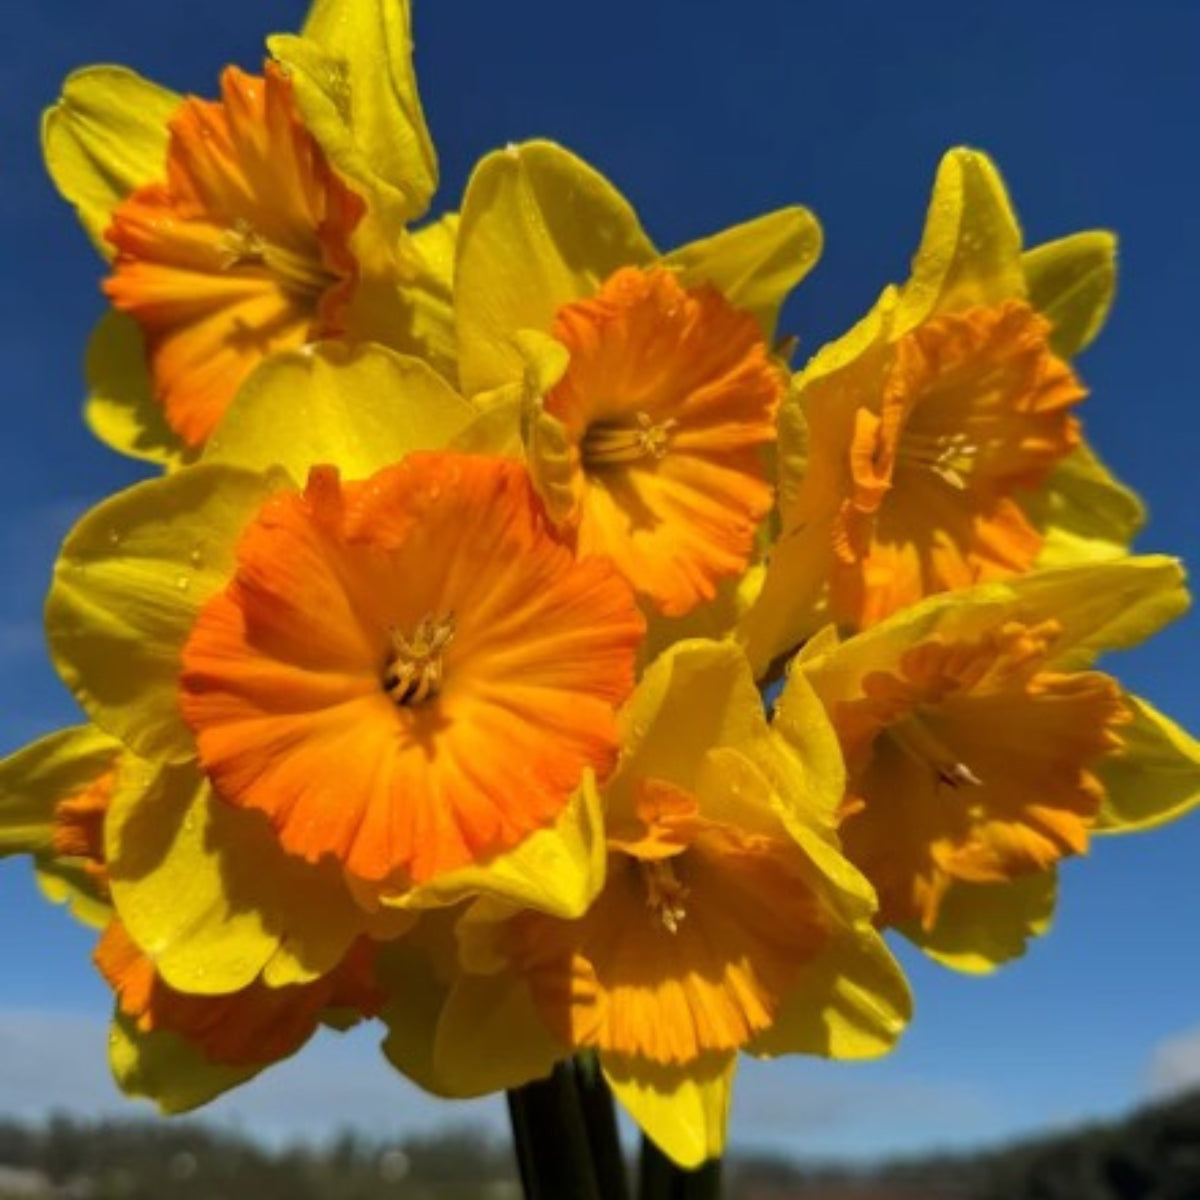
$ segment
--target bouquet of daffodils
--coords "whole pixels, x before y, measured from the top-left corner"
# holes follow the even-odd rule
[[[654,246],[623,195],[593,167],[549,141],[507,146],[479,162],[460,201],[428,219],[438,171],[414,81],[408,8],[398,0],[317,0],[300,34],[273,36],[259,74],[228,66],[209,99],[182,97],[117,66],[72,74],[42,129],[48,170],[104,257],[110,307],[87,348],[87,424],[108,447],[151,463],[153,477],[100,503],[65,538],[45,607],[49,654],[87,717],[0,764],[0,852],[30,854],[47,892],[100,931],[94,961],[114,993],[111,1064],[120,1087],[171,1112],[191,1110],[300,1050],[319,1027],[378,1021],[389,1062],[427,1091],[453,1098],[507,1091],[528,1196],[620,1196],[624,1188],[609,1091],[647,1136],[648,1194],[676,1197],[699,1165],[721,1157],[739,1056],[886,1054],[910,1018],[910,992],[881,935],[890,930],[953,970],[987,972],[1018,955],[1051,921],[1059,860],[1086,853],[1090,837],[1157,826],[1200,803],[1200,744],[1092,663],[1179,617],[1188,601],[1177,561],[1126,553],[1144,513],[1088,446],[1079,416],[1086,391],[1070,362],[1102,326],[1114,287],[1114,238],[1095,230],[1027,249],[997,169],[982,152],[952,148],[941,161],[908,281],[887,287],[855,327],[798,366],[777,314],[820,255],[821,227],[804,207],[783,208],[667,252]]]

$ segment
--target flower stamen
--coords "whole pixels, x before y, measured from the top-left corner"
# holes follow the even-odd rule
[[[669,934],[676,934],[687,913],[684,902],[691,890],[679,880],[670,861],[661,860],[639,861],[639,866],[646,889],[646,904],[656,919]]]
[[[238,217],[229,228],[223,231],[219,238],[218,249],[220,270],[227,271],[239,266],[263,264],[265,255],[265,242],[246,218]]]
[[[916,713],[911,713],[904,718],[888,728],[887,732],[902,750],[917,762],[931,767],[939,782],[955,789],[965,786],[982,786],[983,781],[942,742]]]
[[[931,435],[906,430],[901,437],[897,452],[897,463],[912,467],[929,470],[957,491],[966,491],[969,486],[969,478],[979,455],[979,446],[964,432]]]
[[[664,458],[669,447],[671,435],[679,423],[673,417],[655,425],[647,413],[639,411],[634,414],[634,422],[622,421],[600,421],[589,426],[582,440],[581,455],[584,469],[635,462],[649,458],[657,461]]]
[[[429,614],[421,620],[410,639],[394,628],[388,630],[393,648],[383,675],[383,689],[397,705],[408,706],[419,704],[436,696],[441,688],[443,677],[443,653],[456,633],[456,615],[452,612],[436,618]]]
[[[282,291],[305,303],[314,303],[337,279],[314,257],[281,247],[265,239],[245,217],[238,217],[220,236],[217,247],[220,270],[227,271],[240,267],[260,267]]]

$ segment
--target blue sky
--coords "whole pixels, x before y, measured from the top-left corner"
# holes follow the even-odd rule
[[[785,323],[811,351],[855,321],[885,282],[905,277],[938,156],[962,142],[988,150],[1004,171],[1031,244],[1086,227],[1113,227],[1123,240],[1119,299],[1108,328],[1079,366],[1093,393],[1084,410],[1091,440],[1116,471],[1145,495],[1153,517],[1139,547],[1200,560],[1194,492],[1197,462],[1195,281],[1200,279],[1200,165],[1193,122],[1200,107],[1200,9],[1185,0],[1155,3],[861,4],[615,0],[580,7],[544,0],[504,6],[471,0],[416,0],[419,80],[444,173],[437,211],[454,207],[474,158],[510,140],[550,135],[596,163],[626,192],[663,248],[789,202],[812,206],[827,231],[824,260],[790,305]],[[1106,841],[1065,871],[1056,928],[1024,959],[990,980],[960,978],[900,950],[917,994],[917,1018],[897,1053],[881,1063],[857,1066],[791,1061],[747,1068],[735,1107],[734,1142],[825,1155],[970,1144],[1117,1112],[1160,1090],[1200,1081],[1200,886],[1200,816],[1153,835]],[[84,338],[101,309],[98,260],[44,177],[37,151],[37,117],[73,66],[121,61],[174,88],[212,95],[221,65],[257,63],[264,33],[298,27],[304,6],[280,0],[202,8],[131,0],[45,0],[10,13],[0,64],[4,172],[0,208],[6,239],[0,322],[6,431],[0,447],[0,751],[76,719],[40,650],[39,611],[57,541],[79,511],[141,472],[92,441],[78,420]],[[90,937],[39,899],[23,862],[0,862],[0,1113],[131,1111],[105,1082],[103,1022],[108,997],[89,966]],[[498,1104],[463,1109],[426,1101],[378,1064],[369,1036],[327,1041],[211,1110],[268,1136],[322,1132],[344,1118],[376,1131],[449,1119],[503,1124]],[[1112,662],[1124,680],[1194,730],[1200,726],[1198,622],[1189,617],[1148,646]]]

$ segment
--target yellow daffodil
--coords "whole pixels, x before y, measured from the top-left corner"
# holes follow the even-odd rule
[[[1028,937],[1043,931],[1053,910],[1056,863],[1087,851],[1090,833],[1137,829],[1172,819],[1200,803],[1200,745],[1149,705],[1127,694],[1113,678],[1090,668],[1098,653],[1135,644],[1181,613],[1188,603],[1181,570],[1173,559],[1148,557],[1061,567],[932,598],[840,643],[832,630],[813,639],[795,660],[781,704],[786,710],[792,685],[815,689],[838,732],[849,774],[840,828],[845,851],[879,890],[881,923],[898,928],[934,957],[966,970],[985,970],[1021,952]]]
[[[111,907],[106,873],[103,868],[103,818],[119,766],[126,753],[120,742],[91,727],[78,727],[51,734],[0,761],[0,855],[27,854],[33,857],[40,887],[53,900],[66,903],[75,916],[86,923],[100,927],[109,921]]]
[[[1115,239],[1103,232],[1082,233],[1023,253],[1019,228],[997,170],[980,152],[957,148],[945,155],[937,175],[922,241],[906,285],[887,288],[869,314],[845,336],[823,348],[798,375],[791,409],[781,422],[780,524],[761,596],[741,631],[757,670],[794,648],[826,618],[849,630],[864,627],[932,593],[1023,573],[1037,566],[1122,553],[1143,519],[1138,499],[1113,482],[1082,441],[1076,409],[1086,392],[1068,362],[1097,332],[1112,299]]]
[[[677,617],[714,598],[718,582],[740,576],[751,556],[758,526],[772,504],[762,451],[774,440],[776,414],[786,378],[771,349],[778,310],[789,290],[808,272],[820,250],[820,230],[806,209],[787,208],[660,256],[628,204],[601,175],[556,145],[536,141],[490,155],[476,169],[465,196],[459,229],[455,299],[461,386],[482,404],[499,402],[533,365],[541,381],[541,401],[528,417],[527,448],[532,472],[554,520],[572,536],[581,557],[609,557],[655,611]]]
[[[436,163],[415,92],[407,5],[368,0],[317,0],[301,35],[272,38],[273,56],[260,76],[227,67],[216,102],[178,96],[118,67],[92,67],[72,75],[43,123],[44,152],[51,175],[113,268],[103,288],[117,310],[101,321],[88,352],[89,422],[99,437],[126,453],[170,463],[194,455],[214,429],[238,388],[263,358],[326,336],[378,341],[421,354],[447,372],[452,371],[447,243],[454,225],[440,224],[414,238],[404,226],[424,212],[436,183]]]
[[[361,936],[392,937],[412,922],[399,906],[452,903],[463,893],[488,891],[574,915],[587,902],[580,883],[596,837],[596,804],[582,780],[610,772],[618,745],[614,711],[632,688],[634,655],[644,624],[625,581],[605,562],[578,563],[551,532],[520,463],[439,451],[473,413],[429,367],[385,349],[330,347],[279,358],[259,370],[199,463],[121,493],[87,515],[66,540],[46,610],[55,663],[94,722],[151,765],[118,784],[107,819],[107,867],[121,920],[170,987],[226,995],[260,978],[274,988],[326,975]]]
[[[431,1089],[454,1095],[475,1094],[535,1078],[571,1052],[594,1051],[616,1095],[648,1134],[677,1162],[691,1167],[722,1152],[731,1085],[739,1051],[766,1056],[794,1052],[861,1058],[888,1050],[908,1017],[905,982],[871,925],[875,899],[867,882],[838,854],[833,829],[844,780],[837,744],[815,698],[792,694],[794,722],[770,731],[748,665],[733,644],[694,640],[679,643],[651,665],[622,716],[622,757],[603,791],[607,817],[607,861],[592,905],[570,921],[487,899],[477,901],[457,925],[459,963],[429,951],[426,973],[442,991],[442,1001],[418,1014],[396,1002],[383,1011],[393,1031],[385,1048],[397,1065]],[[410,970],[415,943],[391,947]]]
[[[270,987],[261,976],[229,993],[183,992],[167,983],[149,956],[136,944],[113,907],[113,891],[123,892],[127,863],[109,861],[105,827],[115,798],[149,769],[116,741],[92,727],[78,727],[49,736],[0,762],[0,853],[30,853],[36,860],[40,879],[52,898],[67,898],[75,915],[103,929],[94,961],[115,993],[116,1011],[109,1049],[116,1080],[131,1094],[149,1096],[170,1112],[192,1108],[298,1050],[323,1020],[344,1025],[379,1008],[383,996],[373,979],[374,942],[360,937],[328,971],[312,979]],[[180,904],[195,917],[195,901],[183,894]],[[229,882],[245,885],[250,877],[243,871],[239,882],[235,871]],[[158,947],[165,961],[175,964],[168,947]],[[218,977],[224,966],[219,955],[211,963]],[[188,881],[193,893],[204,885],[194,878]],[[196,979],[202,979],[207,964],[196,968]]]

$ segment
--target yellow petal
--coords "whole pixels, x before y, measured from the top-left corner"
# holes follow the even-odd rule
[[[140,1031],[133,1020],[119,1013],[114,1020],[109,1039],[109,1061],[116,1083],[126,1095],[151,1099],[165,1115],[177,1114],[193,1110],[252,1078],[261,1070],[261,1066],[237,1067],[214,1064],[183,1038],[165,1031]]]
[[[288,481],[280,475],[261,476],[223,466],[201,465],[129,488],[91,510],[66,537],[45,610],[52,660],[80,703],[101,728],[119,737],[142,756],[183,762],[194,754],[193,738],[178,712],[179,654],[200,606],[232,577],[236,539],[245,524],[271,492]]]
[[[16,853],[53,854],[53,813],[59,801],[85,789],[110,767],[122,750],[121,744],[89,725],[63,730],[45,737],[6,757],[0,764],[0,857]]]
[[[564,810],[551,827],[536,831],[513,848],[482,864],[443,873],[437,880],[396,897],[395,903],[409,909],[446,907],[476,896],[487,896],[570,920],[581,917],[604,884],[606,860],[605,834],[599,794],[590,770]]]
[[[344,103],[352,138],[373,171],[412,200],[411,216],[423,213],[438,185],[438,166],[435,151],[426,126],[415,77],[409,0],[314,0],[300,35],[321,47],[340,67],[340,73],[324,80],[323,92]],[[301,111],[305,112],[305,85],[300,83],[296,92]]]
[[[975,884],[955,881],[940,903],[937,922],[933,930],[924,930],[919,923],[902,926],[900,931],[932,958],[953,969],[972,974],[989,973],[1004,963],[1022,955],[1030,938],[1043,935],[1050,926],[1056,902],[1056,871],[1050,870],[1001,883]]]
[[[97,889],[95,876],[83,865],[60,859],[43,859],[35,864],[35,874],[39,889],[48,901],[65,906],[73,918],[94,929],[102,930],[112,918],[112,908],[107,898],[100,895]]]
[[[696,640],[677,643],[650,665],[620,716],[622,759],[605,792],[611,811],[632,813],[637,805],[629,789],[641,779],[660,779],[694,795],[706,752],[723,745],[741,750],[753,759],[756,746],[769,755],[771,738],[759,694],[742,651],[733,643]]]
[[[524,329],[548,332],[558,307],[593,294],[601,282],[620,266],[645,264],[656,255],[630,206],[611,184],[589,166],[554,143],[535,141],[490,154],[477,166],[469,182],[461,213],[456,284],[461,384],[467,397],[519,378],[525,365],[513,341],[514,332]]]
[[[758,321],[768,342],[773,341],[780,308],[790,291],[808,274],[821,254],[822,231],[814,215],[803,207],[790,207],[776,211],[680,247],[665,256],[663,264],[677,269],[685,286],[692,287],[707,283],[717,287],[734,307],[750,312]]]
[[[1031,304],[1050,320],[1053,326],[1050,342],[1055,353],[1062,358],[1072,358],[1088,346],[1102,326],[1112,305],[1116,279],[1116,236],[1109,231],[1093,230],[1075,234],[1035,247],[1021,256]]]
[[[1138,496],[1115,479],[1087,444],[1083,443],[1054,468],[1044,485],[1023,502],[1024,509],[1045,540],[1037,561],[1039,566],[1047,567],[1124,555],[1145,522],[1146,512]]]
[[[734,638],[740,623],[756,602],[762,587],[765,571],[763,564],[755,562],[740,575],[716,582],[716,593],[713,599],[699,604],[681,617],[668,617],[652,610],[647,617],[647,631],[639,652],[639,662],[643,667],[658,657],[677,642],[694,639],[720,641]]]
[[[400,1072],[427,1091],[442,1095],[433,1059],[437,1029],[456,971],[452,919],[448,913],[436,912],[423,916],[416,928],[407,935],[379,947],[376,958],[376,977],[389,999],[379,1016],[389,1031],[381,1047],[385,1055]]]
[[[1038,619],[1055,618],[1064,629],[1047,664],[1055,670],[1085,669],[1103,652],[1132,648],[1184,613],[1190,604],[1182,565],[1177,559],[1156,555],[1134,557],[1041,571],[1009,581],[1019,605],[1018,620],[1027,612]]]
[[[241,389],[206,448],[204,461],[260,471],[279,464],[296,480],[305,480],[313,464],[335,464],[345,479],[362,479],[418,450],[441,449],[473,419],[476,411],[424,362],[372,344],[354,346],[330,341],[302,350],[273,356],[257,368]]]
[[[1062,627],[1046,666],[1057,671],[1087,668],[1100,653],[1134,646],[1185,611],[1189,602],[1179,561],[1163,556],[1146,556],[1043,570],[1002,582],[937,595],[901,611],[823,653],[809,656],[798,662],[826,706],[857,694],[863,673],[891,669],[908,648],[935,635],[948,640],[971,640],[1011,619],[1030,625],[1052,619]]]
[[[89,391],[84,410],[85,422],[98,439],[121,454],[160,464],[169,469],[182,465],[190,456],[188,449],[166,422],[162,407],[153,397],[141,330],[133,318],[111,309],[97,324],[88,343],[85,370]]]
[[[376,164],[358,139],[354,100],[355,84],[343,57],[308,37],[279,33],[266,39],[269,52],[291,83],[293,97],[306,129],[311,133],[335,172],[349,183],[354,191],[367,201],[370,221],[378,220],[381,228],[399,231],[423,212],[428,196],[420,173],[407,185],[396,177],[396,163],[392,154]]]
[[[315,867],[283,854],[266,819],[219,801],[199,772],[187,767],[156,770],[148,766],[120,773],[106,823],[106,853],[114,902],[129,932],[171,987],[194,994],[225,994],[245,987],[261,975],[269,986],[308,982],[332,970],[370,919],[350,898],[339,870],[332,862]]]
[[[433,1042],[448,987],[440,984],[431,972],[423,975],[418,972],[418,958],[403,941],[385,952],[390,959],[399,956],[413,959],[412,963],[402,963],[404,991],[399,1002],[389,1006],[379,1015],[389,1030],[382,1044],[383,1054],[400,1073],[426,1091],[436,1095],[448,1096],[446,1089],[440,1087],[433,1060]]]
[[[986,154],[966,148],[949,150],[939,165],[921,244],[914,259],[911,278],[903,291],[896,315],[897,334],[907,332],[933,313],[976,305],[991,305],[1008,298],[1024,297],[1026,284],[1021,266],[1021,234],[1000,175]]]
[[[816,525],[780,535],[770,550],[761,587],[754,602],[739,620],[736,635],[751,665],[755,678],[761,679],[769,675],[827,620],[821,600],[828,576],[831,539]]]
[[[798,818],[811,828],[832,833],[838,822],[838,811],[845,791],[845,768],[839,741],[823,705],[802,672],[793,671],[776,702],[771,724],[773,737],[787,772],[785,782],[795,799],[792,806]]]
[[[448,291],[453,284],[460,218],[460,213],[450,212],[411,232],[410,236],[430,275],[439,280]]]
[[[879,935],[867,925],[841,930],[822,955],[801,967],[773,1027],[751,1044],[749,1052],[762,1058],[791,1053],[804,1053],[849,1060],[874,1058],[890,1051],[912,1015],[912,997],[905,977]]]
[[[109,258],[114,252],[102,236],[109,225],[113,208],[137,187],[164,177],[168,122],[181,101],[179,96],[117,66],[94,66],[74,73],[66,80],[60,100],[43,114],[42,143],[47,168],[60,193],[75,206],[81,221],[100,253]]]
[[[1118,753],[1102,760],[1093,768],[1105,786],[1106,794],[1098,819],[1097,833],[1122,833],[1152,829],[1184,814],[1200,804],[1200,743],[1187,732],[1143,700],[1127,695],[1125,699],[1133,721],[1118,728],[1124,748]]]
[[[463,975],[451,991],[439,1024],[433,1051],[433,1071],[438,1094],[463,1098],[479,1096],[514,1087],[549,1074],[556,1063],[569,1056],[571,1050],[553,1037],[540,1018],[525,982],[509,971],[486,975]]]
[[[791,528],[794,523],[790,518],[794,512],[801,482],[807,473],[809,456],[808,427],[800,391],[794,378],[780,406],[778,423],[776,502],[782,528]]]
[[[736,1064],[736,1055],[714,1055],[685,1069],[661,1066],[647,1062],[602,1055],[601,1062],[606,1079],[618,1100],[650,1139],[676,1164],[689,1170],[723,1154]]]
[[[448,448],[456,452],[514,458],[524,458],[524,444],[522,438],[522,418],[526,406],[519,397],[508,401],[489,405],[475,415],[467,425],[451,439]]]
[[[453,299],[453,281],[459,219],[458,213],[450,213],[408,236],[415,268],[411,278],[406,278],[401,290],[401,299],[407,309],[407,339],[384,336],[379,340],[395,342],[401,349],[406,339],[415,347],[411,352],[425,358],[448,380],[457,382],[457,351]]]

